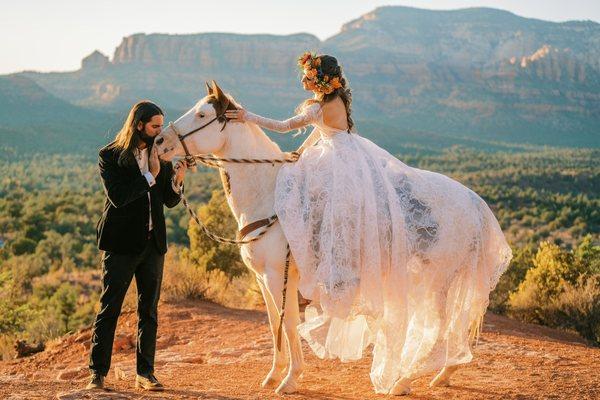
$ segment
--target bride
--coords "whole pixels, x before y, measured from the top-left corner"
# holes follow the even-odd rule
[[[356,132],[351,115],[351,93],[341,67],[333,56],[307,53],[299,58],[298,63],[303,72],[302,83],[305,90],[312,91],[314,95],[300,106],[295,116],[282,122],[260,116],[243,109],[227,111],[226,117],[234,122],[251,122],[267,129],[283,133],[313,125],[314,129],[301,146],[297,162],[282,166],[277,177],[275,193],[275,210],[300,273],[299,289],[302,296],[311,301],[305,312],[305,320],[298,328],[317,356],[347,361],[359,359],[369,345],[373,344],[373,359],[370,377],[378,393],[406,394],[410,392],[410,382],[421,375],[441,370],[431,384],[446,384],[456,366],[472,360],[470,343],[477,332],[489,301],[489,294],[509,264],[512,254],[499,225],[491,210],[480,196],[458,182],[442,174],[410,167]]]

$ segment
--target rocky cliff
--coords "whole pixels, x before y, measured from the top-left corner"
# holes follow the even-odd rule
[[[203,81],[214,78],[248,108],[277,117],[288,116],[306,94],[300,88],[295,61],[297,56],[306,49],[334,54],[343,65],[354,90],[355,115],[362,133],[389,139],[390,135],[401,141],[403,132],[425,132],[443,135],[466,136],[481,139],[565,145],[598,145],[597,128],[600,121],[600,24],[588,21],[557,23],[525,18],[500,10],[485,8],[439,11],[393,6],[379,8],[343,25],[339,33],[322,42],[310,34],[280,36],[209,33],[182,35],[154,34],[137,34],[124,38],[111,59],[95,53],[85,59],[81,70],[68,73],[25,73],[49,92],[74,104],[122,112],[133,102],[144,97],[154,99],[169,109],[185,110],[203,95]]]

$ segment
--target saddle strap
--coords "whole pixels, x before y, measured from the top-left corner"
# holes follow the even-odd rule
[[[237,233],[238,240],[242,239],[247,235],[255,230],[268,225],[273,221],[277,219],[277,215],[273,215],[273,216],[259,220],[253,222],[247,225],[240,229]]]

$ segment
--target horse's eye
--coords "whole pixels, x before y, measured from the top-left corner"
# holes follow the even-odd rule
[[[205,114],[202,112],[200,112],[197,114],[199,118],[204,118]]]
[[[158,138],[156,141],[156,144],[160,145],[164,142],[164,138],[160,137],[162,138]]]

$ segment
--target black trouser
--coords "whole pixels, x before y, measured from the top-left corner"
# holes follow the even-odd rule
[[[96,317],[93,327],[89,367],[93,372],[106,376],[109,371],[115,332],[123,301],[132,279],[135,275],[138,295],[138,327],[136,351],[137,367],[137,373],[145,375],[154,372],[154,362],[158,321],[157,311],[163,272],[164,256],[158,253],[155,242],[154,237],[150,237],[144,250],[140,255],[118,254],[110,252],[104,252],[102,263],[103,269],[103,286],[100,301],[100,310]]]

